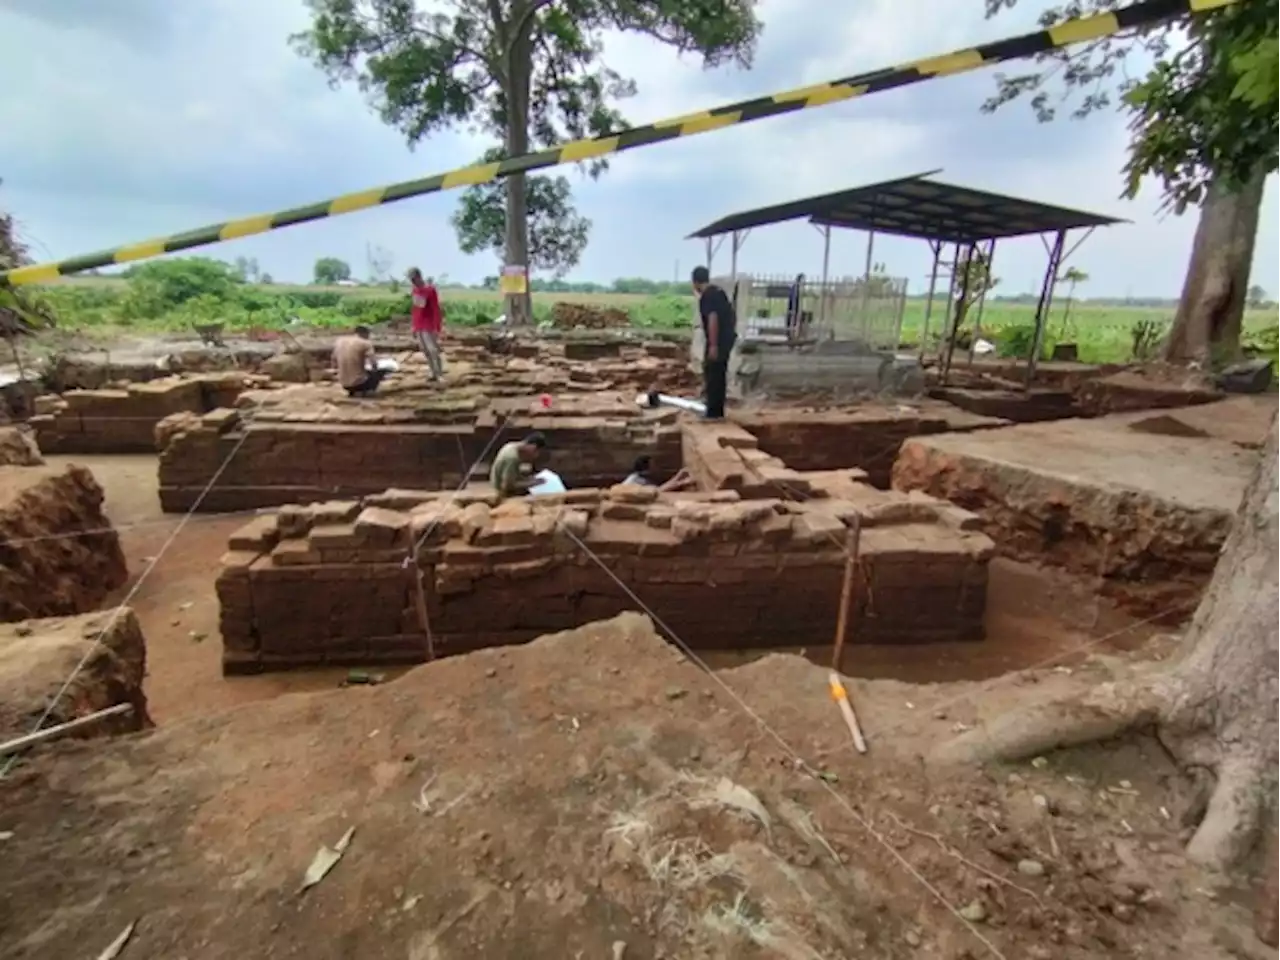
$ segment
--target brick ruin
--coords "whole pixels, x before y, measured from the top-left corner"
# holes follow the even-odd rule
[[[1007,425],[1008,421],[970,413],[945,403],[923,400],[909,405],[869,401],[858,404],[855,409],[823,410],[791,410],[774,408],[770,410],[735,412],[731,418],[755,437],[760,448],[796,469],[812,471],[836,470],[856,467],[866,472],[870,483],[881,488],[888,488],[893,464],[903,443],[910,437],[951,432],[963,432]]]
[[[487,646],[516,643],[637,608],[624,583],[690,645],[706,649],[828,644],[834,631],[850,523],[861,524],[857,600],[850,610],[850,642],[913,643],[981,640],[991,540],[973,529],[977,518],[929,497],[877,491],[859,471],[812,473],[793,471],[752,446],[750,436],[730,426],[686,425],[674,434],[683,445],[686,465],[700,481],[701,492],[662,494],[651,488],[575,489],[564,495],[496,502],[490,494],[392,491],[362,499],[282,507],[276,514],[257,518],[232,537],[218,580],[225,672],[238,673],[322,664],[410,663]]]
[[[458,488],[472,465],[479,461],[477,480],[487,475],[488,461],[500,444],[536,430],[546,434],[552,467],[573,487],[606,487],[626,477],[638,455],[651,455],[657,475],[669,475],[679,469],[680,441],[674,410],[640,411],[633,396],[595,395],[556,397],[550,409],[542,409],[538,400],[485,401],[442,394],[430,404],[402,407],[355,404],[307,413],[261,408],[253,411],[219,410],[201,417],[174,418],[160,428],[170,434],[159,464],[161,503],[166,511],[185,511],[197,505],[202,511],[225,511],[366,496],[394,488],[433,490]]]
[[[295,341],[284,353],[271,345],[251,344],[243,348],[181,350],[162,358],[159,369],[157,358],[60,359],[46,376],[59,392],[34,398],[30,423],[46,453],[144,453],[160,449],[172,431],[156,431],[163,419],[177,415],[198,415],[236,406],[243,395],[251,406],[273,405],[272,392],[296,384],[316,384],[302,395],[293,389],[294,406],[313,409],[344,397],[331,382],[331,342]],[[663,340],[642,341],[597,333],[590,337],[567,336],[554,340],[469,334],[448,338],[446,345],[451,389],[464,394],[482,391],[489,397],[511,397],[543,392],[588,392],[616,389],[631,393],[653,389],[675,392],[696,388],[696,379],[687,368],[687,346]],[[426,379],[415,344],[405,337],[384,337],[376,343],[380,353],[400,359],[404,370],[388,379],[387,394],[407,393]]]
[[[947,386],[933,385],[928,395],[972,413],[1020,423],[1042,422],[1153,409],[1178,408],[1212,402],[1225,396],[1202,375],[1150,366],[1128,368],[1118,365],[1093,365],[1071,362],[1049,362],[1038,365],[1033,383],[1027,386],[1025,364],[1020,362],[980,360],[959,362],[950,372]],[[936,379],[936,369],[929,372]]]
[[[266,386],[268,378],[228,372],[184,377],[169,377],[112,388],[70,390],[63,394],[39,397],[35,402],[35,414],[29,422],[44,453],[127,453],[155,452],[157,448],[156,427],[165,418],[175,414],[200,414],[220,408],[234,406],[241,393],[248,388]]]

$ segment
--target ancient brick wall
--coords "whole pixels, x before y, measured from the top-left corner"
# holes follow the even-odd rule
[[[36,406],[37,415],[29,420],[44,453],[114,453],[153,452],[157,449],[156,426],[163,419],[177,413],[201,413],[223,406],[232,406],[240,394],[254,380],[238,373],[204,375],[188,378],[169,378],[134,384],[118,389],[71,390],[61,395],[38,398]]]
[[[864,470],[870,482],[880,488],[888,488],[894,461],[903,442],[910,437],[926,434],[972,430],[1002,425],[1003,421],[968,413],[940,403],[905,405],[864,404],[854,411],[791,411],[734,413],[733,420],[755,437],[759,449],[799,471],[823,471],[853,468]]]
[[[414,411],[379,410],[375,407],[318,414],[286,414],[275,420],[271,411],[255,414],[251,424],[237,411],[217,411],[202,418],[177,418],[161,430],[171,434],[159,461],[160,493],[163,510],[191,510],[216,474],[218,480],[199,504],[202,511],[224,511],[370,495],[392,488],[434,490],[458,488],[471,464],[481,461],[474,479],[485,483],[490,459],[500,446],[537,429],[547,437],[546,465],[561,474],[567,484],[578,487],[611,485],[629,474],[638,455],[651,455],[657,476],[673,474],[680,466],[680,440],[674,411],[642,411],[615,398],[601,401],[585,398],[558,398],[553,409],[531,414],[527,401],[521,408],[461,406],[452,413],[444,405],[429,412],[439,423],[416,422]]]
[[[380,504],[402,501],[403,495],[282,508],[275,516],[258,518],[233,537],[218,582],[226,672],[247,672],[305,665],[417,662],[428,657],[428,631],[437,656],[526,640],[638,607],[621,581],[692,647],[704,648],[774,647],[830,643],[841,590],[848,524],[856,518],[863,525],[856,600],[851,609],[850,642],[907,643],[981,639],[991,540],[968,529],[975,518],[926,498],[882,493],[862,484],[864,503],[824,496],[820,483],[810,501],[742,500],[736,493],[660,494],[650,487],[573,491],[561,497],[523,498],[496,505],[486,497],[440,495],[399,511]]]

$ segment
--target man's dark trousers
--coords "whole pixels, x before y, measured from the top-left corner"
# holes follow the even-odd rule
[[[723,419],[725,412],[725,406],[727,387],[727,374],[728,360],[722,353],[716,360],[704,360],[703,364],[706,417],[710,419]]]

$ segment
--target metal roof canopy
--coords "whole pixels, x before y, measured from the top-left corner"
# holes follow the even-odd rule
[[[737,213],[718,220],[688,236],[705,239],[805,217],[816,226],[854,229],[926,240],[935,243],[969,243],[1124,223],[1121,219],[929,180],[934,171]]]

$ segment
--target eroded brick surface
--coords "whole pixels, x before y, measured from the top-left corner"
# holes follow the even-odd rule
[[[972,530],[976,518],[926,497],[877,491],[847,472],[796,476],[808,499],[746,498],[733,489],[675,495],[627,486],[500,502],[475,491],[464,496],[396,491],[358,503],[294,507],[254,521],[234,536],[217,582],[226,671],[242,672],[325,663],[362,664],[422,661],[433,644],[437,655],[524,641],[645,605],[695,648],[771,647],[829,643],[834,629],[850,523],[861,523],[858,587],[851,611],[850,641],[888,644],[981,639],[991,540]]]
[[[60,396],[54,395],[39,398],[36,403],[36,415],[29,420],[36,433],[39,446],[44,453],[109,453],[154,452],[158,446],[157,425],[171,415],[186,413],[196,415],[220,407],[233,405],[242,391],[254,384],[261,385],[266,381],[233,372],[174,377],[124,385],[119,388],[70,390]]]
[[[170,437],[160,459],[160,496],[165,511],[225,511],[375,494],[395,487],[416,490],[457,489],[468,470],[478,463],[473,479],[484,481],[494,452],[503,444],[537,429],[547,437],[546,465],[562,475],[570,486],[612,485],[630,473],[637,456],[651,455],[657,476],[673,474],[680,466],[680,439],[674,411],[639,411],[634,397],[588,394],[574,397],[556,397],[551,409],[542,409],[538,401],[482,402],[466,397],[436,399],[432,406],[345,406],[306,411],[263,407],[249,416],[233,411],[216,411],[199,418],[181,414],[159,427]]]

